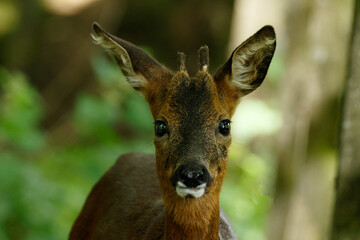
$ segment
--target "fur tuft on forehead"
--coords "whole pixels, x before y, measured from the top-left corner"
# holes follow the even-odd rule
[[[189,106],[189,108],[195,107],[204,104],[211,106],[214,99],[218,97],[217,89],[216,84],[211,76],[207,72],[203,71],[199,71],[194,78],[190,78],[185,72],[178,71],[175,75],[168,87],[169,95],[171,98],[169,99],[172,104],[178,108],[183,108],[183,106]],[[179,105],[180,102],[182,106]],[[187,103],[191,103],[190,105]]]
[[[211,91],[216,91],[216,84],[212,77],[208,72],[199,70],[195,76],[196,77],[190,77],[186,71],[180,71],[176,72],[176,73],[169,83],[168,88],[171,92],[180,90],[183,88],[190,87],[194,89],[201,88],[199,89],[207,88],[213,90]]]

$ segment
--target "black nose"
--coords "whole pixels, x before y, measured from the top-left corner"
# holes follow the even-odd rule
[[[180,166],[175,172],[171,178],[172,184],[176,187],[179,181],[187,187],[192,188],[194,188],[204,183],[206,183],[207,187],[210,183],[210,176],[208,171],[204,165],[196,164],[187,164]]]

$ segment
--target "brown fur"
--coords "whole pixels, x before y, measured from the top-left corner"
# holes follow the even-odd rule
[[[218,126],[220,121],[231,118],[241,97],[260,85],[265,76],[275,49],[275,35],[272,27],[265,27],[237,48],[229,59],[213,78],[207,71],[208,57],[208,47],[202,47],[200,51],[200,71],[191,79],[186,71],[184,54],[179,55],[180,70],[173,74],[144,52],[132,44],[108,34],[95,24],[94,29],[98,36],[95,40],[113,53],[130,84],[144,95],[149,104],[154,120],[165,121],[168,127],[168,133],[160,137],[155,137],[154,142],[156,149],[155,155],[131,154],[122,156],[95,186],[89,196],[81,213],[76,221],[70,234],[70,239],[220,239],[236,239],[231,226],[219,206],[219,196],[227,168],[228,152],[232,137],[219,134]],[[170,179],[172,175],[180,165],[196,162],[205,166],[212,180],[200,198],[183,198],[178,195]]]

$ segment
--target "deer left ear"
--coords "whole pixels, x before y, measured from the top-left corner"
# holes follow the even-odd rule
[[[217,72],[214,77],[215,81],[230,81],[230,83],[234,88],[238,90],[241,96],[247,95],[261,85],[266,75],[276,47],[276,38],[274,30],[272,26],[265,26],[234,50],[230,58]]]
[[[106,32],[96,23],[94,23],[93,27],[96,34],[93,38],[96,44],[100,45],[111,53],[116,59],[118,64],[130,85],[135,89],[146,95],[147,91],[149,85],[156,85],[160,82],[172,78],[172,73],[164,67],[140,48],[131,43],[116,37]]]

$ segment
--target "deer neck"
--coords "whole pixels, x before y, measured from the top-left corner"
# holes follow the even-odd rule
[[[199,240],[206,239],[219,239],[219,193],[209,193],[198,199],[183,199],[175,196],[174,199],[165,199],[165,230],[164,239],[168,240],[175,239],[185,239],[190,240],[195,239]]]

